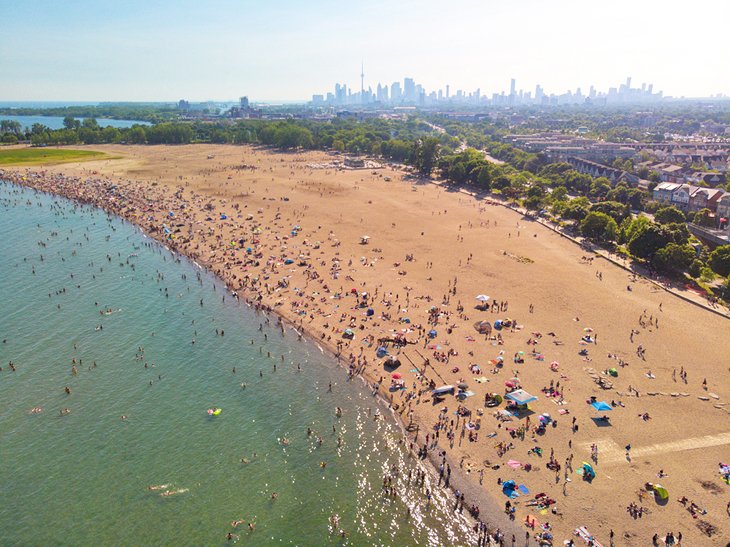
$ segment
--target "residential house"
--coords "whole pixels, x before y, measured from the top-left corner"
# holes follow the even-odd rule
[[[681,166],[670,164],[664,164],[657,169],[663,182],[671,182],[680,183],[684,182],[684,168]]]
[[[697,187],[691,186],[688,208],[689,211],[698,211],[704,208],[706,208],[715,213],[717,209],[718,200],[720,199],[725,192],[720,189]]]
[[[697,182],[707,186],[711,188],[716,188],[725,184],[726,180],[725,175],[721,173],[707,172],[699,172],[692,175],[692,176]]]
[[[686,212],[688,211],[689,207],[690,196],[694,187],[690,185],[686,184],[680,184],[677,189],[672,192],[671,197],[670,204],[683,211]]]
[[[730,220],[730,192],[725,192],[719,199],[717,202],[716,211],[716,218],[718,222],[718,225],[721,229],[727,227]]]
[[[663,182],[656,185],[653,191],[653,200],[668,206],[671,202],[672,193],[678,189],[680,185],[675,183]]]

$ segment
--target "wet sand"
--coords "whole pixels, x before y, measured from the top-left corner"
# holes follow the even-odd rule
[[[605,545],[613,529],[616,544],[646,545],[655,533],[682,532],[687,544],[724,543],[730,538],[730,520],[726,511],[730,490],[718,474],[718,462],[727,462],[730,437],[728,354],[730,350],[730,321],[677,298],[598,257],[589,262],[586,251],[544,227],[504,207],[435,186],[404,179],[404,173],[394,169],[343,170],[324,166],[338,158],[322,153],[282,154],[248,147],[193,145],[176,147],[89,146],[123,158],[25,169],[5,178],[101,206],[140,225],[147,232],[217,273],[241,297],[277,313],[313,340],[337,354],[344,365],[378,389],[415,434],[414,450],[433,444],[436,423],[441,423],[437,443],[427,454],[438,466],[445,449],[454,479],[461,474],[470,485],[466,504],[479,503],[483,520],[495,521],[487,510],[508,501],[497,479],[524,484],[530,492],[512,500],[518,525],[530,514],[541,524],[548,522],[558,542],[570,538],[575,527],[583,526]],[[525,390],[538,397],[530,416],[499,423],[485,403],[485,393],[505,394],[505,382],[517,377]],[[388,351],[398,357],[406,390],[389,391],[391,373],[375,355],[380,339],[392,339],[399,333],[409,342],[399,350],[389,343]],[[461,403],[451,396],[434,405],[427,389],[431,379],[439,386],[464,381],[474,394]],[[475,330],[476,321],[507,319],[518,326],[492,331],[491,339]],[[646,482],[661,483],[671,493],[667,504],[640,491]],[[590,484],[575,472],[584,461],[593,464],[597,476]],[[545,511],[528,505],[539,492],[556,501]],[[678,500],[684,496],[708,512],[694,517]],[[602,414],[587,403],[591,397],[617,405]],[[502,305],[478,310],[478,294],[487,294]],[[626,509],[632,501],[650,511],[634,519]],[[548,413],[556,424],[534,432],[542,413]],[[546,468],[552,451],[560,470],[556,473]],[[454,413],[460,403],[469,415],[458,420]],[[592,444],[598,445],[597,463],[591,460]],[[572,470],[565,474],[566,462],[572,454]],[[699,528],[716,528],[711,538]],[[605,413],[610,423],[593,421]],[[614,367],[619,377],[604,373]],[[342,336],[351,327],[353,339]],[[539,446],[542,456],[528,450]]]

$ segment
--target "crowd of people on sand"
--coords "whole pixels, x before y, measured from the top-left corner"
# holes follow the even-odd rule
[[[572,442],[580,430],[575,415],[571,424],[545,414],[535,421],[521,415],[519,406],[496,415],[495,431],[481,436],[491,444],[500,463],[474,464],[462,444],[482,444],[478,436],[488,414],[465,405],[471,395],[468,389],[458,391],[464,402],[455,408],[445,404],[431,424],[424,425],[430,414],[419,410],[430,405],[435,382],[461,384],[466,382],[458,366],[444,369],[433,363],[446,364],[460,353],[449,342],[470,324],[458,291],[458,277],[451,278],[441,299],[430,294],[415,294],[411,287],[392,292],[380,285],[369,287],[357,281],[357,268],[378,268],[378,261],[363,257],[358,261],[341,257],[338,250],[327,260],[312,251],[326,245],[340,250],[340,242],[332,230],[319,226],[306,235],[299,226],[306,211],[294,208],[289,217],[260,208],[245,217],[239,203],[228,204],[235,212],[232,218],[220,219],[208,208],[209,198],[180,186],[174,189],[161,185],[154,188],[133,180],[111,180],[96,176],[84,178],[46,172],[28,171],[24,173],[0,173],[6,179],[86,203],[93,203],[137,224],[174,251],[182,253],[219,275],[233,294],[267,317],[270,311],[287,318],[300,340],[306,335],[332,349],[338,361],[346,367],[349,378],[364,377],[375,395],[382,395],[396,414],[418,419],[408,441],[411,452],[420,459],[432,459],[439,473],[437,487],[452,488],[451,465],[462,454],[458,468],[463,476],[479,469],[480,485],[486,472],[502,483],[507,464],[502,459],[511,451],[524,451],[527,458],[542,458],[541,438],[567,437],[562,491],[566,495],[575,449]],[[455,491],[454,511],[461,513],[465,505],[474,522],[480,545],[509,541],[501,529],[484,521],[478,503],[467,501],[464,492]],[[411,365],[396,391],[391,392],[382,371],[368,354],[381,347]],[[398,497],[397,479],[423,487],[425,503],[430,505],[433,493],[425,484],[423,471],[393,469],[383,477],[383,496]],[[558,405],[558,417],[569,415],[563,393],[570,378],[556,362],[550,369],[560,377],[541,390]],[[486,341],[496,348],[521,336],[525,326],[513,318],[499,321],[500,329],[485,334]],[[639,329],[631,328],[630,339],[659,328],[659,312],[643,311],[638,320]],[[534,518],[526,533],[528,542],[531,535],[541,544],[552,545],[552,530],[548,522],[535,526]],[[589,347],[598,345],[598,334],[587,328],[576,337],[582,358],[589,362]],[[544,360],[543,334],[532,331],[526,344],[533,350],[526,356],[538,361]],[[509,301],[492,299],[483,309],[495,314],[508,314]],[[401,276],[419,260],[415,253],[409,253],[394,267]],[[560,483],[560,459],[551,451],[548,469]],[[633,502],[626,508],[632,518],[639,518],[647,511]],[[495,376],[506,370],[501,354],[493,363]],[[513,364],[521,369],[526,360],[523,352],[515,352]],[[636,347],[637,358],[646,360],[646,341]],[[520,387],[517,367],[511,371],[514,390]],[[564,344],[552,331],[547,338],[556,345]],[[552,514],[558,514],[556,500],[548,497]],[[525,462],[519,469],[538,470],[533,462]],[[630,365],[624,359],[609,353],[623,368]],[[430,359],[420,354],[419,347],[431,349]],[[513,420],[521,420],[519,427],[502,427]],[[683,366],[678,377],[687,384],[687,374]],[[420,356],[418,362],[411,361],[411,350]],[[279,317],[277,327],[284,334],[285,326]],[[289,439],[281,438],[281,445],[288,445]],[[598,462],[598,446],[592,454]],[[230,531],[226,539],[238,539]],[[648,412],[638,414],[648,421]],[[603,282],[603,271],[595,275]],[[629,393],[640,392],[629,386]],[[528,312],[535,313],[531,303]]]

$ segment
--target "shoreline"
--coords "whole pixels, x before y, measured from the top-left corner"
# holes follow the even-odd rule
[[[630,545],[641,545],[647,531],[616,508],[636,500],[636,494],[611,482],[650,481],[653,475],[621,462],[619,447],[632,438],[650,451],[644,464],[666,468],[674,477],[667,486],[710,507],[715,502],[695,484],[711,479],[706,470],[722,457],[722,446],[693,453],[704,463],[688,467],[685,458],[672,458],[672,452],[691,449],[695,440],[723,432],[722,419],[696,422],[709,413],[726,415],[727,392],[721,347],[728,338],[721,318],[671,295],[648,279],[628,277],[624,266],[605,260],[591,267],[591,253],[550,226],[524,219],[519,210],[487,197],[446,188],[434,181],[415,182],[397,169],[351,172],[323,167],[321,153],[275,154],[248,147],[192,145],[185,147],[99,147],[123,159],[16,171],[20,184],[98,206],[137,226],[144,234],[209,272],[251,305],[272,312],[288,327],[364,380],[392,410],[411,447],[420,457],[427,434],[438,447],[426,453],[437,470],[444,450],[453,474],[451,484],[478,500],[482,518],[498,524],[502,516],[519,540],[525,531],[522,520],[533,512],[557,540],[572,538],[574,529],[582,525],[604,541],[614,529]],[[555,416],[556,433],[542,434],[522,416],[503,424],[480,402],[481,397],[500,390],[510,373],[541,399],[534,410]],[[590,446],[597,442],[606,458],[594,485],[566,481],[563,489],[529,448],[537,445],[561,462],[565,456],[590,459]],[[562,511],[538,511],[527,495],[516,500],[516,520],[507,522],[499,479],[524,482],[531,491],[555,498]],[[403,332],[408,345],[387,348],[401,360],[405,389],[389,391],[390,372],[374,349]],[[433,405],[423,372],[439,385],[468,382],[477,396]],[[580,404],[591,395],[621,402],[613,429],[595,429],[593,409]],[[473,319],[493,321],[509,316],[516,325],[484,339],[473,331]],[[576,344],[587,329],[600,332],[601,347],[590,348],[590,357],[576,357]],[[617,360],[627,366],[605,394],[595,383]],[[658,531],[683,521],[680,510],[666,509],[656,513]],[[471,295],[492,294],[492,309],[471,308]],[[691,385],[677,385],[674,373],[690,362]],[[708,346],[686,329],[690,324],[693,332],[712,333],[718,343]],[[600,511],[587,511],[597,495],[610,504]],[[636,422],[636,411],[654,417],[651,428]],[[491,369],[497,351],[505,356],[504,368]],[[355,244],[364,232],[373,237],[369,245]],[[551,388],[557,378],[564,386],[556,396]],[[571,415],[582,429],[570,431]],[[692,538],[691,520],[681,530]],[[649,345],[649,358],[635,356]],[[546,365],[560,361],[560,372]],[[507,459],[524,462],[518,470]],[[711,381],[702,392],[702,375]],[[425,334],[438,328],[438,337]]]
[[[340,368],[347,370],[347,365],[336,345],[312,335],[303,325],[298,325],[283,314],[277,312],[276,307],[260,304],[254,299],[252,291],[244,289],[235,290],[223,277],[207,264],[200,263],[195,259],[159,237],[160,233],[148,230],[140,223],[132,219],[104,206],[102,202],[75,197],[62,193],[50,191],[46,188],[24,183],[25,176],[17,172],[0,169],[0,182],[4,181],[21,188],[31,189],[52,196],[64,198],[78,204],[95,207],[139,229],[141,234],[151,239],[174,256],[182,257],[219,281],[237,301],[243,301],[256,315],[263,314],[266,318],[270,313],[277,318],[277,324],[270,324],[271,328],[280,328],[281,335],[285,336],[285,327],[290,328],[304,343],[312,343]],[[452,492],[459,491],[469,494],[464,504],[475,504],[481,508],[480,519],[476,519],[470,513],[466,517],[473,530],[479,521],[486,524],[487,541],[479,545],[500,545],[507,541],[509,534],[513,534],[519,538],[522,531],[515,521],[509,521],[494,499],[468,478],[450,456],[446,455],[444,461],[450,464],[453,470],[450,485],[443,488]],[[377,378],[369,377],[363,373],[348,375],[348,383],[357,377],[361,380],[379,404],[389,411],[404,438],[404,443],[411,442],[407,449],[411,458],[430,462],[425,466],[434,480],[438,475],[438,465],[437,456],[430,449],[426,458],[418,458],[415,448],[420,428],[427,430],[426,424],[412,423],[418,426],[414,435],[407,426],[401,412],[394,408],[391,395],[390,400],[380,388]],[[239,291],[244,291],[245,295],[241,296]]]

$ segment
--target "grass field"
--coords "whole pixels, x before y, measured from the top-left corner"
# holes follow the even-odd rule
[[[95,151],[64,149],[32,148],[14,148],[5,150],[0,149],[0,165],[32,165],[49,164],[91,160],[100,159],[106,156],[104,153]]]

